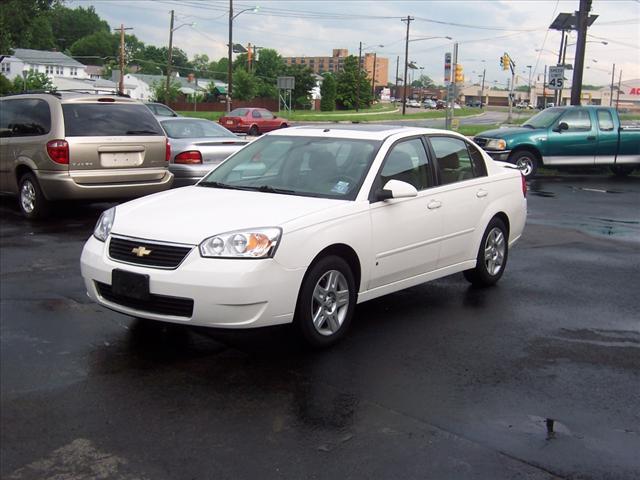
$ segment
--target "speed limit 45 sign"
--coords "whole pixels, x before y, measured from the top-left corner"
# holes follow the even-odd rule
[[[550,89],[555,90],[561,90],[564,86],[564,67],[560,66],[553,67],[549,67],[549,78],[548,85]]]

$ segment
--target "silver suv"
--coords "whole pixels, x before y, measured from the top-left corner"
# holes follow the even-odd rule
[[[49,214],[52,201],[73,199],[104,200],[138,197],[170,188],[174,177],[167,169],[170,156],[170,146],[164,132],[153,115],[143,103],[124,97],[66,92],[14,95],[0,99],[0,191],[18,195],[20,208],[27,218],[41,218]]]

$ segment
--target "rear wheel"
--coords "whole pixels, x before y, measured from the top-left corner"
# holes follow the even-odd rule
[[[294,322],[303,339],[311,346],[316,348],[330,346],[342,338],[346,332],[353,316],[356,302],[356,288],[353,273],[345,260],[337,256],[328,256],[321,259],[312,266],[305,277],[299,294]]]
[[[611,172],[615,175],[620,177],[624,177],[629,175],[634,170],[634,166],[618,165],[614,165],[610,167]]]
[[[280,126],[280,128],[286,128],[289,126],[285,123],[282,123]]]
[[[19,179],[19,206],[24,216],[29,219],[40,219],[46,217],[50,211],[50,203],[45,197],[34,174],[32,173],[26,173]]]
[[[520,169],[523,175],[527,178],[531,178],[536,172],[538,167],[539,161],[537,157],[534,153],[527,151],[518,151],[513,153],[509,159],[510,162],[516,165],[518,169]]]
[[[256,125],[252,125],[249,130],[248,134],[251,136],[258,136],[259,134],[259,130],[257,126]]]
[[[507,264],[508,254],[508,233],[503,221],[498,218],[493,218],[487,227],[481,241],[477,257],[476,268],[464,271],[465,278],[475,286],[490,286],[495,284],[501,277]]]

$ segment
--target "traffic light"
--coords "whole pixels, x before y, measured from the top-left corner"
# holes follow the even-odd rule
[[[501,65],[503,69],[504,70],[508,70],[510,66],[510,59],[509,55],[505,52],[501,58]]]
[[[464,79],[463,68],[461,64],[456,64],[455,67],[455,83],[463,83]]]

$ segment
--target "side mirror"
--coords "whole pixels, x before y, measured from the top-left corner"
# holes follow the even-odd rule
[[[559,132],[564,131],[569,129],[569,127],[567,123],[565,122],[560,122],[554,130],[554,131]]]
[[[384,185],[383,189],[376,192],[376,198],[379,200],[387,200],[395,198],[407,198],[416,197],[418,193],[417,189],[409,183],[397,180],[390,180]]]

